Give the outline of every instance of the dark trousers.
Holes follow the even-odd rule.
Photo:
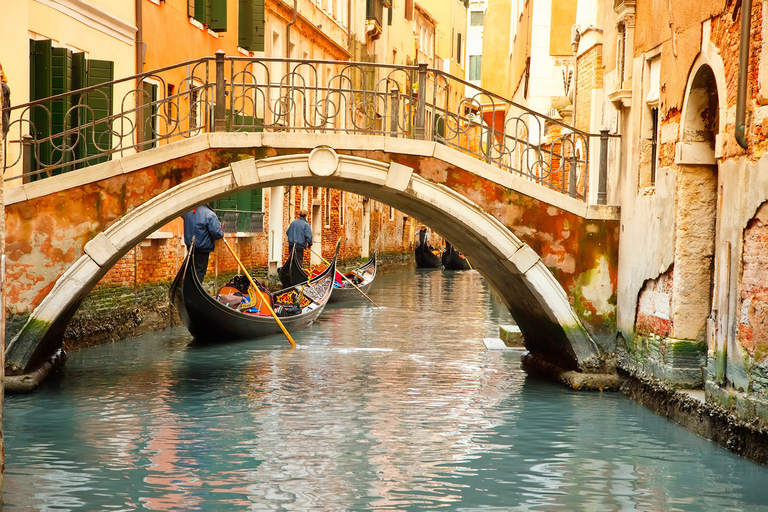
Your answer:
[[[194,256],[195,270],[199,280],[202,283],[207,270],[209,260],[210,252],[206,251],[195,251]]]
[[[295,257],[300,266],[303,266],[304,252],[305,248],[302,246],[294,242],[295,243],[289,244],[289,257],[291,252],[295,252]]]

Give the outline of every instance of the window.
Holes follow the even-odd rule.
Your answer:
[[[484,11],[471,11],[470,16],[470,26],[483,26],[484,20]]]
[[[456,51],[457,49],[456,60],[457,64],[461,64],[462,62],[462,53],[463,48],[462,47],[463,43],[462,38],[462,34],[459,32],[457,32],[457,38]]]
[[[660,70],[660,57],[656,57],[646,60],[644,76],[645,108],[642,114],[642,118],[639,163],[639,179],[638,184],[639,188],[653,187],[655,183],[658,161],[659,129]]]
[[[263,189],[256,189],[236,193],[225,198],[220,199],[214,202],[213,208],[219,217],[227,220],[226,225],[221,225],[226,232],[257,233],[263,231]]]
[[[469,81],[477,81],[481,80],[481,65],[482,55],[470,55],[469,58]]]
[[[246,50],[256,52],[261,52],[265,51],[265,0],[238,0],[238,46]],[[279,56],[276,52],[274,55]]]
[[[330,227],[331,221],[331,198],[330,189],[326,188],[324,190],[324,199],[325,227]]]
[[[413,0],[405,0],[405,11],[404,16],[407,21],[413,21]]]
[[[34,107],[29,111],[33,138],[40,141],[35,148],[31,171],[52,167],[46,174],[53,175],[107,161],[110,157],[108,152],[112,147],[111,117],[113,98],[113,87],[109,85],[81,95],[70,95],[45,103],[40,107]],[[84,52],[73,52],[67,48],[54,48],[51,40],[30,40],[30,100],[34,101],[109,82],[114,79],[114,62],[88,59]]]
[[[625,77],[625,60],[626,38],[626,30],[625,25],[622,23],[618,25],[617,32],[617,42],[616,63],[617,75],[618,73],[619,88],[623,88],[623,85]]]
[[[187,0],[187,15],[214,32],[222,32],[226,31],[227,19],[227,13],[226,0]]]
[[[338,208],[339,216],[339,225],[342,226],[345,224],[345,215],[346,203],[345,199],[346,195],[346,192],[340,190],[339,204]]]
[[[144,143],[139,146],[139,150],[144,150],[153,148],[157,146],[157,129],[156,131],[158,110],[157,106],[158,96],[158,85],[147,80],[142,83],[142,94],[139,95],[140,99],[138,114],[139,125],[137,132],[139,140]]]

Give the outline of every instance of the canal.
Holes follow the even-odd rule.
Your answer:
[[[740,458],[650,412],[617,393],[575,392],[528,375],[520,368],[518,352],[485,351],[482,338],[498,336],[498,325],[512,322],[477,272],[410,271],[380,275],[370,297],[384,307],[377,309],[364,301],[347,308],[329,307],[310,329],[293,334],[300,347],[291,351],[285,338],[198,347],[183,327],[71,354],[63,375],[32,394],[5,397],[3,425],[6,444],[5,510],[147,510],[186,511],[275,510],[298,511],[430,510],[483,511],[768,511],[768,469]]]

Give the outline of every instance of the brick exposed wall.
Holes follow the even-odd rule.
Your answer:
[[[576,106],[577,109],[575,127],[580,130],[586,131],[590,131],[590,118],[592,110],[592,94],[594,89],[603,89],[603,83],[602,50],[602,45],[595,45],[578,57],[578,67],[577,86],[576,93],[577,97]]]
[[[741,306],[739,328],[739,341],[756,363],[765,363],[768,359],[768,203],[763,203],[754,218],[749,222],[744,234],[742,283],[741,290]]]
[[[669,336],[672,325],[671,319],[672,301],[673,272],[671,269],[654,280],[646,281],[639,295],[636,322],[636,329],[639,335],[648,335]]]

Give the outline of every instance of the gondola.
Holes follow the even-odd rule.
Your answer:
[[[309,277],[302,267],[303,262],[298,259],[294,250],[291,249],[288,260],[283,266],[278,269],[278,276],[284,288],[291,287],[303,283],[307,283]]]
[[[253,339],[280,333],[282,329],[264,306],[259,313],[246,313],[225,304],[205,292],[194,270],[194,255],[191,250],[185,259],[170,288],[170,301],[176,308],[183,322],[195,339],[204,342],[214,342]],[[278,316],[288,332],[309,326],[320,314],[331,296],[340,241],[336,245],[336,253],[330,264],[324,271],[304,285],[293,286],[268,295],[275,311],[297,309],[296,313],[289,316]]]
[[[445,248],[442,254],[442,265],[447,270],[470,270],[471,266],[465,256],[455,249],[451,244],[446,242]]]
[[[418,268],[440,268],[442,265],[441,257],[437,254],[435,254],[434,250],[425,243],[417,245],[414,251],[416,266]]]
[[[329,302],[335,303],[359,299],[363,298],[361,291],[367,294],[368,290],[372,287],[377,268],[377,255],[379,243],[379,239],[377,239],[374,249],[373,256],[366,262],[355,269],[344,274],[355,286],[353,286],[346,280],[336,281],[335,288]]]

